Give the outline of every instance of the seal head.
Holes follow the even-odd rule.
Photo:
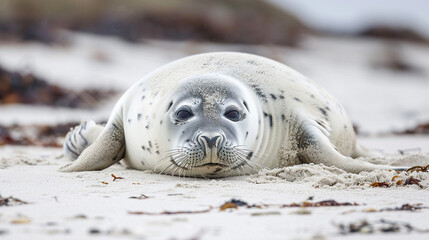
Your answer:
[[[166,115],[168,123],[165,130],[169,132],[163,136],[169,136],[171,152],[166,157],[161,166],[157,167],[161,172],[173,175],[208,177],[224,176],[231,172],[247,174],[254,167],[251,161],[254,152],[249,149],[254,149],[256,131],[258,123],[258,117],[251,117],[259,111],[260,107],[247,86],[241,82],[229,76],[218,74],[208,74],[185,79],[181,82],[179,87],[172,94],[172,103]]]

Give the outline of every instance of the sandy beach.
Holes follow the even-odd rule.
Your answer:
[[[60,148],[4,145],[0,147],[0,238],[5,239],[214,239],[334,239],[427,239],[429,235],[429,172],[409,172],[379,171],[350,174],[336,168],[319,165],[301,165],[271,170],[262,170],[255,175],[218,179],[181,178],[128,169],[119,164],[101,171],[89,172],[63,173],[57,171],[59,167],[67,163]],[[75,34],[73,43],[68,47],[48,47],[38,44],[0,44],[0,63],[12,70],[29,67],[36,73],[60,85],[80,89],[92,86],[125,90],[138,79],[155,68],[180,57],[200,52],[219,51],[251,51],[284,62],[323,85],[343,103],[361,132],[358,140],[372,149],[383,150],[389,157],[366,160],[378,163],[411,166],[426,166],[429,161],[429,135],[394,135],[390,133],[411,128],[428,119],[427,81],[422,81],[429,68],[427,58],[429,50],[418,45],[406,44],[400,45],[404,57],[423,70],[423,75],[401,74],[377,70],[366,63],[377,58],[372,53],[382,49],[380,41],[320,38],[316,40],[308,39],[300,50],[290,48],[232,45],[175,43],[163,41],[149,41],[141,45],[134,45],[111,37],[97,37],[85,34]],[[18,124],[54,124],[85,119],[106,120],[116,99],[105,102],[93,110],[88,110],[18,105],[0,107],[0,123],[7,125]],[[101,50],[112,60],[105,64],[93,59],[89,52]],[[90,82],[84,80],[89,78],[98,79]],[[415,83],[409,85],[403,79]],[[41,48],[45,54],[40,58]]]

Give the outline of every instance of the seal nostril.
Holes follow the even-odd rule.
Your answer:
[[[205,139],[208,148],[212,148],[215,147],[217,139],[220,137],[218,136],[216,136],[210,139],[210,138],[206,136],[202,136],[203,139]]]

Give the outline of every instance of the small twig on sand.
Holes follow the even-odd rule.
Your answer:
[[[123,177],[119,177],[115,176],[112,172],[111,176],[113,177],[113,181],[117,180],[118,179],[125,179]]]

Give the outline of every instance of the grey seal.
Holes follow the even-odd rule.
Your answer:
[[[255,173],[262,168],[274,168],[304,163],[322,163],[329,166],[335,166],[349,172],[370,171],[376,169],[392,169],[393,167],[368,163],[356,158],[376,156],[379,154],[365,148],[357,143],[352,124],[344,109],[333,96],[315,83],[292,69],[278,62],[255,55],[232,52],[216,52],[196,55],[180,59],[164,66],[148,74],[127,90],[116,104],[105,127],[96,124],[92,121],[86,121],[69,132],[64,143],[65,155],[73,161],[60,169],[65,172],[78,171],[101,170],[119,161],[134,169],[151,170],[160,173],[180,176],[213,178]]]

